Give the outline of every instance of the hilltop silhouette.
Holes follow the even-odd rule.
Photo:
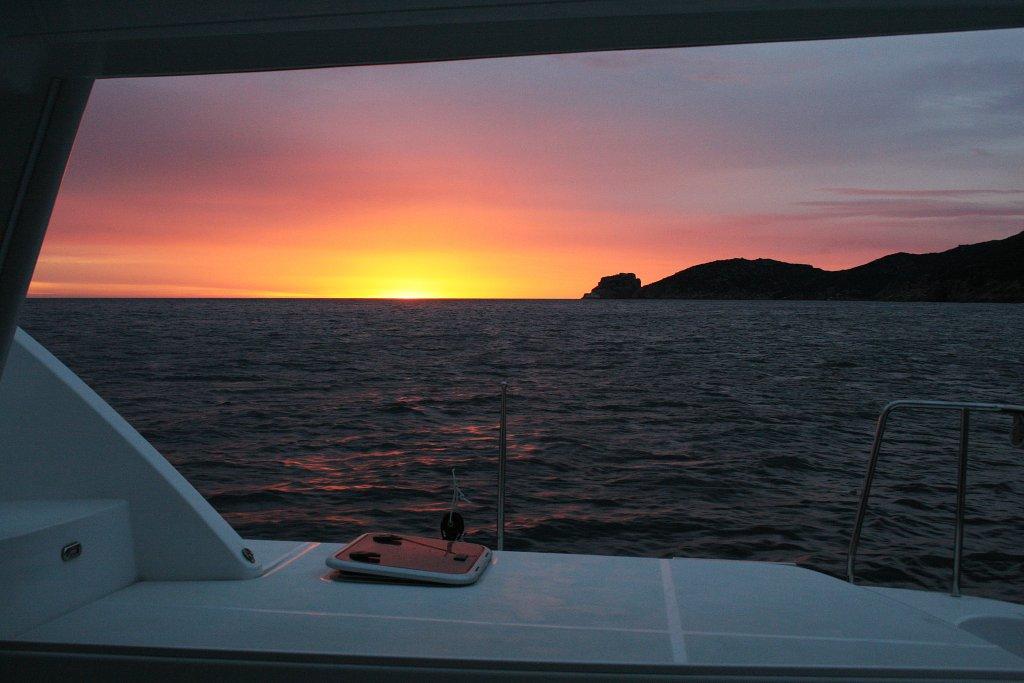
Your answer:
[[[726,259],[694,266],[644,286],[632,272],[603,277],[585,299],[751,299],[979,302],[1024,302],[1024,231],[1008,238],[960,246],[943,252],[922,254],[895,253],[856,267],[835,271],[827,271],[810,265],[789,263],[770,259]]]

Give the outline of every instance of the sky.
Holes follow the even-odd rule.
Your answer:
[[[108,80],[96,82],[70,160],[29,294],[34,296],[578,298],[606,274],[634,271],[645,284],[706,260],[767,257],[839,270],[897,251],[928,252],[1017,233],[1024,222],[1024,30],[925,36],[601,53],[243,74]]]

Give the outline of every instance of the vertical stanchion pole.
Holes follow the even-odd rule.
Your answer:
[[[849,583],[854,583],[854,565],[861,535],[869,498],[878,461],[881,446],[889,415],[893,408],[891,404],[884,408],[878,419],[865,480],[861,492],[856,519],[848,550],[847,565],[847,575]]]
[[[955,534],[954,557],[953,579],[951,595],[955,597],[960,597],[960,580],[962,557],[964,526],[968,444],[969,420],[969,409],[965,408],[961,410],[959,452]]]
[[[504,539],[505,523],[504,519],[505,505],[506,473],[507,447],[507,392],[508,386],[507,382],[501,382],[501,395],[499,429],[498,478],[497,509],[496,525],[497,545],[497,550],[504,550]]]

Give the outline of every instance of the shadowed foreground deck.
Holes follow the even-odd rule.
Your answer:
[[[791,565],[717,560],[632,558],[501,552],[478,584],[462,588],[335,582],[323,561],[338,545],[253,541],[257,553],[272,559],[265,577],[248,581],[138,582],[17,636],[17,641],[126,648],[135,654],[191,651],[204,656],[245,657],[254,653],[337,664],[446,667],[542,673],[697,674],[990,678],[1024,677],[1024,660],[956,625],[969,618],[984,616],[1024,620],[1024,607],[977,598],[953,598],[935,593],[861,587]]]

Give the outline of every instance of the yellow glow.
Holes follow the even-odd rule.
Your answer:
[[[591,287],[603,273],[621,270],[621,263],[639,262],[643,255],[625,250],[608,256],[595,249],[553,247],[542,251],[511,245],[482,245],[478,248],[447,251],[435,249],[387,249],[376,245],[348,244],[340,238],[335,244],[327,240],[313,246],[298,244],[242,244],[238,241],[202,243],[196,242],[91,245],[70,243],[51,246],[41,259],[29,293],[33,296],[260,297],[389,298],[397,299],[522,298],[572,297],[578,289]],[[658,264],[660,270],[668,270],[672,264]]]
[[[602,274],[622,270],[621,263],[639,263],[645,254],[631,252],[630,246],[610,251],[599,241],[587,238],[559,240],[544,236],[537,226],[547,223],[598,225],[596,216],[552,216],[469,206],[431,206],[314,217],[279,224],[272,219],[241,225],[230,220],[216,237],[201,231],[187,237],[156,230],[137,240],[113,230],[103,239],[61,237],[57,226],[40,260],[30,292],[32,296],[257,297],[291,297],[427,299],[575,297],[593,285]],[[73,195],[59,201],[58,216],[77,216],[88,207]],[[109,215],[103,221],[111,225],[139,225],[144,215]],[[204,224],[211,219],[174,216],[173,225]],[[660,271],[678,265],[674,259]]]
[[[327,276],[310,283],[312,290],[327,296],[409,299],[478,297],[500,297],[508,285],[509,275],[495,273],[487,266],[495,259],[490,254],[469,252],[445,252],[419,250],[402,252],[367,251],[357,252],[339,252],[328,256],[338,264],[335,268],[327,266],[320,272],[337,272],[337,276]]]
[[[402,290],[400,291],[395,291],[383,292],[378,296],[370,298],[400,299],[420,299],[439,298],[430,293],[422,291]]]

